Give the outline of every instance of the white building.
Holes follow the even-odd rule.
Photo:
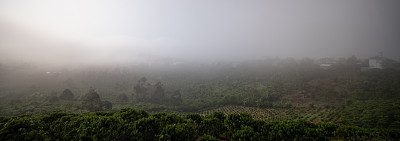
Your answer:
[[[375,58],[370,58],[369,61],[369,68],[373,69],[372,68],[380,69],[384,68],[382,66],[382,59],[379,57],[373,57]]]
[[[328,64],[326,63],[324,64],[320,64],[320,67],[324,69],[325,70],[330,69],[332,66],[332,64]]]

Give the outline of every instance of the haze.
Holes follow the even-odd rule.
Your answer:
[[[140,62],[150,58],[170,58],[211,61],[220,60],[233,60],[256,59],[266,57],[347,57],[354,55],[365,58],[375,56],[382,51],[385,57],[399,60],[400,30],[399,10],[400,2],[396,0],[335,0],[328,1],[314,0],[293,1],[285,0],[253,0],[249,1],[239,0],[209,0],[193,1],[179,0],[161,1],[149,0],[137,1],[115,0],[111,1],[101,0],[71,0],[67,1],[41,0],[34,1],[26,0],[0,0],[0,60],[5,61],[20,61],[59,64],[90,63],[89,64]]]

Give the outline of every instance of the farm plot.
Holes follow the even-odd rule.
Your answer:
[[[334,113],[335,111],[334,109],[322,108],[260,108],[254,107],[236,106],[230,105],[232,106],[226,106],[210,110],[199,112],[199,114],[206,115],[212,114],[214,112],[222,112],[228,115],[230,114],[237,113],[246,113],[250,114],[253,118],[266,121],[281,121],[292,120],[303,119],[314,122],[319,122],[323,121],[326,122],[331,121],[335,121],[337,118]]]

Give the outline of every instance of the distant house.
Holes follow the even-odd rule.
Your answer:
[[[384,67],[382,66],[383,58],[381,57],[373,57],[369,59],[369,68],[372,69],[381,69]]]
[[[323,59],[319,59],[317,62],[317,63],[322,64],[335,64],[338,62],[334,59],[336,58],[321,58]]]
[[[48,75],[57,76],[62,74],[62,72],[51,72],[47,71],[49,72],[44,72]]]
[[[330,69],[332,66],[332,64],[331,64],[323,63],[325,64],[320,64],[320,67],[325,70]]]

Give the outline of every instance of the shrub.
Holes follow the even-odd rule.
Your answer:
[[[200,141],[218,141],[220,140],[215,137],[210,135],[205,135],[201,137],[197,140]]]
[[[190,119],[194,121],[198,124],[200,124],[203,119],[201,115],[199,114],[194,113],[190,113],[186,115],[185,118],[186,119]]]
[[[232,133],[232,137],[231,140],[234,141],[247,141],[260,140],[260,136],[258,132],[254,132],[253,128],[252,128],[248,126],[244,126],[239,130],[237,130],[233,135]]]
[[[220,120],[220,119],[213,117],[209,118],[207,118],[202,121],[199,125],[199,127],[200,133],[205,134],[212,135],[216,137],[220,137],[218,136],[225,132],[225,127],[223,121]]]
[[[147,140],[145,141],[151,140],[155,140],[157,139],[157,135],[159,135],[161,130],[161,121],[158,119],[150,117],[151,118],[143,118],[136,121],[135,121],[133,129],[134,130],[133,133],[136,139],[139,140]]]
[[[186,124],[181,124],[183,123],[179,124],[168,125],[165,127],[163,129],[160,135],[160,140],[164,140],[181,141],[187,141],[194,140],[194,129],[190,126]]]

